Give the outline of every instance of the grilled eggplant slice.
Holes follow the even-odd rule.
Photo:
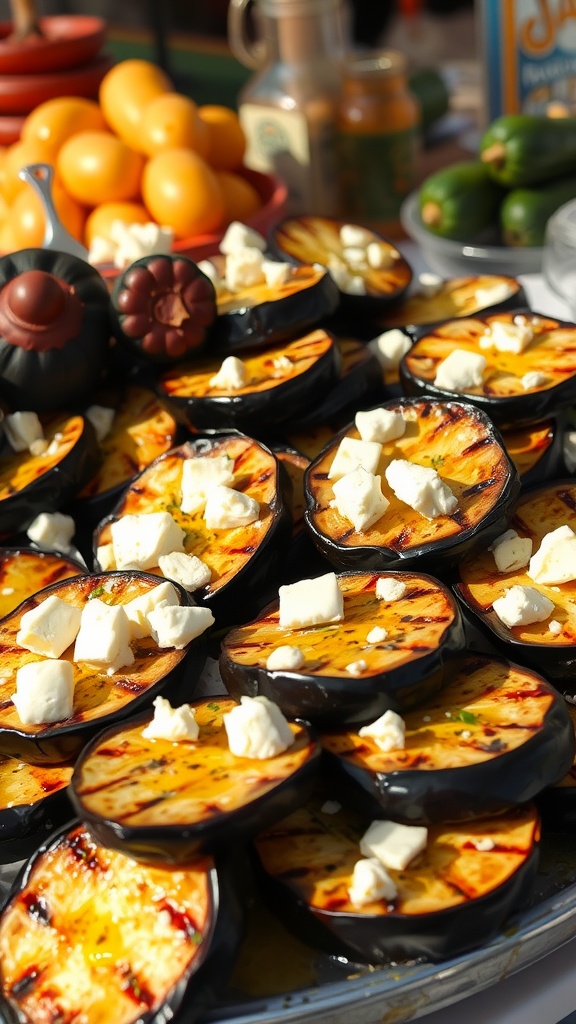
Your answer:
[[[278,463],[268,448],[248,436],[236,434],[210,438],[200,438],[177,447],[155,461],[135,479],[125,492],[113,513],[100,524],[95,533],[95,548],[110,542],[110,523],[124,515],[167,510],[186,532],[185,551],[201,558],[211,569],[212,577],[208,585],[194,592],[194,599],[211,607],[219,627],[250,618],[266,603],[270,585],[275,582],[283,547],[290,534],[290,516],[284,501]],[[240,527],[225,529],[208,529],[202,511],[187,515],[181,512],[181,492],[182,462],[188,458],[208,458],[226,456],[233,464],[236,488],[256,499],[260,505],[260,517],[256,522]]]
[[[40,511],[57,511],[79,491],[98,465],[99,453],[95,432],[91,424],[83,416],[54,414],[41,417],[46,445],[46,449],[43,454],[33,455],[28,451],[14,452],[6,442],[0,454],[0,533],[9,535],[24,530]]]
[[[492,641],[515,661],[532,667],[559,682],[563,691],[576,694],[576,686],[571,680],[576,662],[576,622],[574,618],[574,602],[576,598],[576,580],[556,586],[545,586],[532,580],[527,574],[528,566],[506,573],[498,572],[492,551],[484,550],[466,558],[460,563],[455,591],[478,625],[487,632]],[[545,535],[564,525],[576,531],[576,484],[570,480],[560,480],[526,491],[517,502],[509,526],[521,536],[532,539],[532,552],[536,551]],[[554,603],[554,609],[544,621],[509,627],[504,624],[493,609],[493,602],[515,585],[536,588]],[[559,632],[549,628],[551,622],[560,624]]]
[[[306,521],[315,543],[323,555],[338,569],[359,568],[380,571],[391,566],[418,567],[437,574],[440,567],[451,565],[469,551],[484,547],[505,529],[520,483],[516,469],[505,450],[499,433],[485,414],[463,401],[442,402],[424,398],[394,400],[383,404],[383,408],[401,412],[406,422],[405,434],[395,440],[383,443],[377,474],[381,476],[382,492],[390,503],[383,516],[363,532],[354,529],[351,521],[340,514],[333,504],[334,494],[329,472],[343,436],[358,439],[360,435],[354,425],[340,432],[312,463],[306,474],[305,483],[307,502]],[[405,460],[437,470],[459,501],[453,514],[428,519],[397,498],[385,480],[385,471],[391,460]]]
[[[72,776],[73,762],[56,765],[32,765],[14,758],[0,756],[0,863],[20,860],[29,855],[38,847],[41,837],[72,817],[73,811],[68,796],[68,787]]]
[[[313,328],[337,309],[340,299],[340,294],[330,274],[320,265],[292,267],[285,283],[273,286],[262,284],[247,286],[233,292],[222,287],[217,294],[217,316],[210,333],[210,345],[219,355],[240,354],[253,348],[264,347],[302,335]],[[212,256],[211,260],[220,279],[224,280],[225,256]]]
[[[496,813],[534,799],[543,788],[559,781],[571,767],[575,750],[574,730],[563,697],[537,674],[499,658],[470,655],[462,659],[457,672],[439,694],[405,715],[406,734],[404,747],[384,752],[373,738],[351,730],[322,732],[322,745],[330,757],[329,774],[334,784],[339,772],[363,793],[371,813],[410,823],[429,823],[472,819]]]
[[[341,240],[345,221],[315,216],[287,217],[274,226],[270,238],[271,247],[281,258],[288,259],[300,264],[314,263],[326,266],[340,283],[340,298],[347,309],[367,313],[379,309],[402,296],[412,280],[412,269],[400,252],[394,242],[375,231],[370,232],[370,242],[378,246],[380,267],[374,267],[369,264],[365,243],[359,253],[356,245],[354,257],[351,252],[351,247]],[[362,278],[364,293],[352,294],[343,287],[343,279]]]
[[[388,578],[407,584],[404,596],[392,601],[377,598],[378,574],[351,573],[337,577],[344,600],[344,616],[342,622],[296,630],[280,629],[277,601],[260,619],[229,632],[223,640],[220,659],[220,672],[227,689],[233,696],[262,694],[277,703],[288,717],[302,716],[316,724],[336,725],[371,722],[389,708],[400,710],[417,706],[444,683],[448,662],[453,654],[463,648],[465,640],[461,617],[448,589],[433,577],[409,573],[389,573]],[[273,650],[284,645],[298,647],[304,656],[304,664],[298,671],[268,670],[265,663]],[[387,632],[382,640],[370,641],[367,636],[377,626]]]
[[[429,827],[427,848],[402,871],[388,870],[398,890],[394,901],[382,900],[359,907],[351,902],[348,891],[355,862],[360,859],[359,841],[371,822],[348,808],[328,814],[320,800],[301,808],[255,839],[256,853],[267,879],[267,887],[300,929],[309,935],[314,921],[332,935],[332,951],[341,954],[350,949],[355,957],[372,963],[404,957],[427,957],[434,961],[461,955],[493,938],[514,909],[520,905],[537,872],[540,827],[538,813],[532,804],[495,816],[461,824],[439,824]]]
[[[397,327],[406,327],[415,338],[421,333],[417,328],[441,323],[459,317],[471,317],[483,311],[501,311],[507,309],[516,309],[527,304],[527,297],[520,283],[515,277],[487,274],[441,280],[436,288],[417,287],[401,300],[379,317],[376,326],[381,331]]]
[[[9,614],[23,601],[44,588],[70,577],[85,574],[86,566],[67,555],[48,551],[41,551],[30,548],[4,547],[0,549],[0,618]]]
[[[518,427],[504,427],[501,432],[505,447],[515,465],[520,477],[521,483],[524,488],[543,483],[563,475],[563,432],[556,416],[542,422]]]
[[[74,705],[72,717],[55,724],[22,724],[11,697],[15,690],[16,671],[26,663],[43,659],[18,645],[17,638],[22,615],[53,594],[79,608],[96,596],[107,604],[122,604],[156,587],[160,582],[157,576],[133,570],[127,571],[78,576],[57,583],[30,597],[0,622],[0,648],[3,652],[3,676],[0,682],[0,752],[36,764],[56,763],[74,758],[92,735],[107,725],[149,706],[157,694],[179,696],[182,688],[189,695],[203,668],[206,656],[206,644],[202,635],[182,649],[158,647],[150,636],[135,640],[131,644],[135,659],[132,665],[111,675],[84,662],[74,662]],[[188,594],[174,583],[181,604],[188,604]],[[72,660],[72,647],[61,656]]]
[[[161,1024],[181,1009],[189,1020],[196,1020],[214,1000],[216,984],[222,985],[237,947],[241,918],[238,905],[222,867],[206,856],[178,870],[168,866],[141,864],[120,853],[99,846],[81,824],[74,823],[58,833],[33,856],[16,882],[0,919],[0,1000],[4,1018],[11,1024],[24,1021],[56,1020],[68,1024],[81,1019],[89,1024]]]
[[[576,754],[573,762],[564,777],[556,783],[544,789],[537,800],[538,806],[542,817],[544,829],[555,829],[559,828],[572,832],[576,823]],[[576,705],[572,699],[566,702],[567,712],[570,717],[573,731],[576,736]]]
[[[332,336],[322,330],[316,330],[297,339],[246,354],[243,359],[247,380],[242,387],[231,387],[213,382],[220,368],[220,362],[213,357],[168,370],[158,379],[157,392],[162,401],[178,420],[197,432],[214,429],[235,429],[262,434],[305,412],[331,390],[337,381],[341,363],[340,350]]]
[[[314,784],[320,760],[320,745],[303,722],[290,725],[296,741],[283,753],[261,760],[236,756],[230,752],[223,717],[237,705],[233,699],[216,697],[193,704],[200,732],[194,743],[144,739],[141,732],[151,719],[150,713],[99,734],[80,756],[72,779],[71,798],[77,811],[99,842],[144,861],[184,863],[201,854],[213,853],[246,841],[262,829],[262,822],[274,822],[305,800]]]
[[[424,394],[439,398],[451,398],[454,392],[434,384],[438,366],[455,350],[484,355],[486,362],[481,385],[467,387],[461,393],[464,399],[484,410],[498,425],[519,425],[544,419],[573,403],[576,397],[576,325],[523,310],[503,312],[486,316],[447,321],[417,340],[400,363],[400,377],[407,395]],[[511,326],[518,320],[530,325],[533,332],[532,342],[520,353],[480,347],[489,326],[496,322]],[[526,374],[539,375],[526,378]]]

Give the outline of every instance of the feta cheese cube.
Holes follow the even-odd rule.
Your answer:
[[[420,826],[410,826],[391,821],[374,820],[360,841],[360,851],[366,857],[374,857],[382,863],[386,868],[403,871],[413,859],[426,849],[428,837],[428,831],[426,827]]]
[[[375,236],[373,232],[366,228],[359,225],[346,223],[341,226],[339,233],[339,239],[342,247],[358,247],[365,249],[369,244],[375,240]]]
[[[204,518],[208,529],[229,529],[243,526],[258,520],[260,515],[260,509],[259,502],[248,494],[223,485],[216,485],[208,491],[204,513]]]
[[[285,284],[290,279],[291,273],[291,267],[287,262],[283,262],[268,260],[264,260],[262,264],[262,268],[267,286],[273,288],[278,288]]]
[[[238,221],[232,221],[228,226],[220,243],[219,248],[220,252],[227,255],[239,250],[243,250],[247,248],[256,248],[263,252],[266,250],[267,244],[265,238],[255,230],[244,224]]]
[[[342,253],[342,259],[354,269],[367,267],[366,250],[365,248],[358,246],[348,246],[343,248]]]
[[[111,523],[110,531],[116,565],[119,570],[128,566],[146,569],[157,566],[159,557],[174,551],[182,551],[186,532],[179,526],[168,512],[136,513],[124,516]]]
[[[214,287],[217,294],[223,290],[224,286],[224,282],[220,277],[217,268],[211,260],[207,259],[198,262],[197,265],[198,269],[210,280]]]
[[[449,515],[457,508],[458,500],[448,485],[444,483],[436,470],[405,460],[396,459],[390,462],[385,472],[387,482],[399,500],[407,504],[426,518],[433,519],[440,515]]]
[[[181,501],[180,506],[183,513],[192,514],[202,510],[205,506],[207,493],[212,486],[219,484],[233,487],[234,483],[234,460],[224,456],[188,458],[184,460],[182,466],[181,489]]]
[[[364,858],[355,863],[352,875],[352,880],[348,892],[350,902],[357,906],[361,906],[381,900],[392,901],[397,897],[397,887],[382,863],[376,858]]]
[[[336,285],[341,291],[345,291],[350,279],[350,273],[347,265],[340,257],[333,253],[329,253],[326,263],[329,271]]]
[[[360,677],[363,673],[367,671],[368,665],[365,659],[359,659],[350,663],[345,666],[345,671],[350,675],[354,677]]]
[[[543,386],[549,379],[546,374],[539,371],[529,371],[521,377],[521,381],[522,387],[526,390]]]
[[[339,284],[340,290],[349,295],[366,295],[366,284],[364,278],[358,274],[350,276],[344,281]]]
[[[266,661],[266,668],[271,671],[296,671],[301,668],[305,660],[303,652],[297,647],[290,645],[281,645],[271,652]]]
[[[216,375],[212,376],[209,381],[210,387],[226,390],[239,390],[246,386],[249,380],[249,375],[246,365],[237,356],[228,356],[223,361],[219,370]]]
[[[340,515],[351,521],[356,531],[361,532],[368,529],[383,516],[389,505],[388,499],[382,494],[380,477],[366,471],[361,466],[335,481],[333,488],[335,506]]]
[[[196,556],[181,552],[174,552],[159,557],[158,567],[164,576],[175,581],[190,593],[208,584],[212,577],[212,570],[206,563]]]
[[[20,620],[20,627],[16,636],[16,641],[21,647],[48,658],[58,659],[74,641],[80,627],[81,609],[70,604],[55,595],[51,595],[36,606],[23,614]]]
[[[366,248],[366,257],[368,264],[371,268],[380,270],[389,269],[399,257],[397,250],[392,249],[378,241],[375,241],[368,244]]]
[[[434,381],[435,387],[458,392],[482,386],[484,372],[487,364],[485,357],[480,354],[461,349],[454,349],[445,359],[438,364]]]
[[[226,258],[225,281],[225,286],[231,292],[239,291],[244,288],[248,288],[265,282],[265,276],[263,270],[264,256],[259,248],[246,248],[229,253]]]
[[[281,629],[297,629],[320,624],[342,621],[344,614],[343,597],[335,573],[331,572],[317,578],[300,580],[294,583],[279,586],[279,625]]]
[[[436,296],[442,291],[443,283],[443,279],[438,275],[428,272],[419,273],[418,282],[419,287],[418,290],[421,295],[426,298],[431,298]]]
[[[548,624],[548,629],[552,634],[559,635],[562,631],[562,624],[557,620],[551,619]]]
[[[530,538],[521,538],[514,529],[509,529],[494,541],[489,549],[493,554],[497,570],[503,573],[515,571],[529,564],[532,551],[532,542]]]
[[[229,749],[235,756],[259,759],[271,758],[285,751],[294,743],[295,737],[286,719],[278,706],[264,696],[250,697],[242,696],[239,705],[222,716],[228,739]]]
[[[375,592],[377,598],[384,601],[389,602],[395,601],[400,599],[407,593],[407,586],[404,581],[391,577],[379,577],[376,583]]]
[[[382,443],[399,438],[406,432],[406,422],[401,412],[383,408],[377,408],[366,411],[359,411],[355,417],[355,425],[359,432],[362,440]]]
[[[139,639],[151,635],[151,628],[148,616],[159,605],[170,606],[179,604],[178,594],[171,582],[165,581],[122,605],[128,620],[131,637]]]
[[[72,665],[69,661],[56,659],[29,663],[21,667],[16,674],[16,691],[11,697],[23,725],[37,725],[54,723],[70,718],[73,712],[74,678]]]
[[[534,338],[534,331],[532,326],[526,318],[517,317],[512,321],[494,319],[479,340],[479,348],[495,348],[501,352],[508,352],[519,354],[525,351]]]
[[[96,597],[85,604],[82,610],[80,628],[76,638],[73,656],[74,662],[84,661],[111,674],[123,667],[131,665],[135,659],[130,646],[130,624],[123,605],[107,605]]]
[[[106,407],[96,404],[87,407],[85,414],[86,417],[94,427],[98,441],[102,442],[109,433],[115,418],[115,409]]]
[[[96,550],[96,560],[103,571],[115,570],[116,566],[114,555],[114,548],[112,542],[101,545],[99,545]]]
[[[480,852],[490,852],[495,848],[496,844],[491,837],[479,837],[472,841],[476,849]]]
[[[119,269],[124,269],[138,260],[150,255],[167,254],[171,252],[174,236],[174,230],[167,226],[161,226],[151,221],[142,224],[138,223],[126,223],[119,219],[112,222],[110,230],[110,237],[116,246],[114,257],[114,266]]]
[[[206,607],[160,604],[147,614],[152,636],[159,648],[173,647],[177,649],[182,649],[194,639],[200,635],[214,623],[214,617],[210,609]]]
[[[373,441],[366,441],[348,437],[343,437],[338,447],[328,474],[329,479],[337,480],[356,468],[361,467],[369,473],[376,474],[382,448],[381,444]]]
[[[554,603],[537,589],[528,586],[516,585],[505,590],[504,595],[493,602],[493,609],[504,625],[510,627],[543,621],[549,617],[554,609]]]
[[[199,736],[199,726],[195,716],[195,709],[189,704],[184,704],[174,708],[169,701],[161,696],[157,696],[153,701],[154,713],[153,717],[146,727],[142,730],[142,736],[147,739],[163,739],[174,742],[190,741],[195,742]]]
[[[376,626],[371,629],[367,635],[366,639],[369,644],[377,644],[383,642],[386,638],[388,634],[386,629],[382,627]]]
[[[388,710],[373,722],[359,729],[359,737],[371,737],[377,746],[384,752],[405,748],[405,723],[402,717],[392,710]]]
[[[527,575],[536,582],[545,585],[555,585],[565,583],[576,579],[576,533],[566,524],[547,534],[543,537],[539,548],[530,559]]]
[[[74,519],[70,516],[59,512],[43,512],[38,514],[26,530],[27,535],[31,541],[40,547],[60,551],[69,551],[76,527]]]
[[[5,435],[10,445],[16,453],[29,450],[33,442],[45,439],[42,425],[36,412],[28,411],[18,411],[4,417],[3,424]]]
[[[369,342],[368,346],[378,359],[384,371],[391,371],[397,369],[404,355],[410,350],[412,343],[408,335],[398,328],[394,328],[384,332]]]

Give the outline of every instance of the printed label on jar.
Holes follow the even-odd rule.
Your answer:
[[[355,217],[361,220],[398,222],[401,203],[417,185],[419,140],[417,127],[405,130],[383,134],[363,134],[341,133],[338,137],[338,148],[344,213],[347,218]]]

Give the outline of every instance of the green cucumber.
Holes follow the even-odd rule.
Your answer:
[[[546,225],[549,218],[560,206],[576,197],[576,167],[574,174],[568,177],[554,180],[539,186],[512,189],[505,197],[500,208],[500,217],[502,240],[506,245],[520,247],[544,245]]]
[[[504,194],[503,189],[494,182],[483,163],[477,159],[454,163],[430,175],[422,184],[419,191],[419,206],[422,222],[430,232],[448,239],[471,241],[489,226],[497,223],[499,207]]]
[[[494,180],[504,186],[512,188],[540,183],[576,172],[576,117],[554,118],[543,115],[515,114],[502,116],[493,121],[481,138],[480,145],[480,158]]]

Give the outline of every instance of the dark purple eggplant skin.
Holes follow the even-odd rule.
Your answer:
[[[526,743],[502,756],[461,768],[383,772],[371,772],[325,750],[326,771],[332,785],[339,779],[350,784],[355,797],[364,805],[366,812],[411,824],[425,824],[467,820],[498,813],[512,806],[527,803],[536,798],[545,786],[552,786],[568,772],[573,762],[576,747],[573,727],[562,697],[555,691],[555,699],[546,716],[543,728]],[[489,660],[477,655],[467,658],[469,665]],[[549,685],[542,679],[543,687]]]
[[[563,430],[558,416],[552,416],[550,420],[552,435],[551,443],[538,460],[528,472],[520,475],[521,486],[523,490],[564,476],[566,472],[563,455]]]
[[[344,369],[338,381],[321,401],[310,404],[306,412],[298,418],[298,431],[302,432],[329,423],[338,423],[336,430],[353,419],[357,411],[366,409],[374,405],[385,393],[381,367],[378,359],[368,346],[365,344],[354,365],[348,370]]]
[[[93,425],[84,417],[84,426],[76,443],[60,462],[35,479],[32,483],[0,500],[0,534],[11,535],[21,532],[27,528],[40,511],[53,512],[61,510],[63,506],[77,494],[97,469],[100,459],[99,447]]]
[[[263,302],[253,306],[239,306],[229,312],[218,315],[210,331],[210,350],[221,358],[230,354],[240,354],[250,349],[265,347],[277,342],[286,341],[313,328],[337,310],[341,296],[330,274],[326,272],[314,285],[275,300]]]
[[[0,864],[6,864],[26,858],[37,848],[42,837],[59,825],[70,819],[73,813],[68,788],[64,787],[56,791],[47,794],[41,799],[32,804],[22,804],[9,807],[0,807]]]
[[[181,702],[189,695],[191,689],[201,674],[207,657],[208,641],[206,634],[202,634],[191,642],[185,655],[170,671],[141,693],[135,693],[129,707],[124,706],[115,712],[91,721],[77,722],[68,725],[50,724],[36,734],[0,726],[0,753],[36,764],[58,763],[75,759],[89,740],[106,726],[152,705],[153,699],[159,694],[172,701]],[[91,574],[95,589],[107,578],[126,575],[125,569],[114,572]],[[174,581],[170,581],[180,596],[180,604],[185,605],[190,604],[187,592]],[[62,583],[57,583],[39,592],[44,599],[62,589]],[[129,575],[152,578],[157,583],[163,582],[160,578],[147,573],[131,570]],[[21,614],[37,602],[32,598],[18,606]],[[125,675],[129,679],[130,674],[128,670]]]
[[[123,725],[104,731],[88,745],[77,760],[69,795],[74,810],[86,823],[91,833],[99,843],[148,863],[181,865],[200,855],[217,855],[235,847],[240,848],[265,827],[269,827],[294,810],[311,795],[317,783],[322,755],[319,741],[314,739],[310,756],[300,769],[272,790],[256,798],[241,808],[212,817],[191,825],[133,826],[105,819],[90,813],[76,794],[74,782],[86,757],[90,756],[93,747],[107,737],[113,747],[117,732],[122,732]],[[131,725],[151,720],[149,713],[131,720]]]
[[[173,1019],[180,1024],[192,1024],[201,1019],[220,999],[229,973],[233,967],[243,934],[244,924],[244,909],[235,876],[237,868],[230,857],[222,856],[215,860],[210,873],[210,886],[213,905],[213,918],[209,936],[204,944],[206,952],[200,956],[172,989],[165,1001],[155,1009],[143,1010],[134,1018],[133,1024],[162,1024]],[[58,846],[74,828],[81,824],[77,819],[69,818],[66,824],[55,831],[35,849],[21,869],[8,892],[0,902],[0,913],[26,887],[37,862],[45,853]],[[7,1024],[22,1024],[22,1018],[15,1006],[0,993],[0,1015]]]

